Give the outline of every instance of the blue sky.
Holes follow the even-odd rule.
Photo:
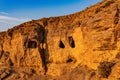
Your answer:
[[[44,17],[59,16],[65,15],[77,12],[82,10],[89,6],[90,6],[97,3],[98,2],[103,1],[101,0],[0,0],[0,31],[2,31],[7,30],[7,29],[19,24],[23,23],[24,22],[29,21],[33,19],[39,19]]]

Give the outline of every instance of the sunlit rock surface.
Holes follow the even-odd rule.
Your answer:
[[[39,20],[35,20],[21,24],[20,25],[8,30],[8,31],[0,33],[0,80],[55,80],[120,80],[120,0],[104,0],[104,1],[88,8],[80,12],[73,14],[65,16],[45,18]]]

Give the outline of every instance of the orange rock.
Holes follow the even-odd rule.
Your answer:
[[[21,24],[20,25],[8,30],[9,31],[1,32],[0,35],[0,69],[6,69],[6,67],[11,69],[11,73],[6,77],[0,77],[0,79],[4,78],[9,79],[29,79],[34,80],[40,78],[43,80],[47,79],[51,80],[55,79],[66,80],[71,80],[69,79],[76,80],[119,80],[120,78],[120,77],[115,75],[120,75],[119,70],[119,62],[120,42],[120,1],[118,0],[104,0],[104,1],[90,7],[80,12],[72,14],[66,16],[56,17],[44,18],[39,20],[35,20]],[[112,63],[113,61],[115,62],[115,66],[109,66],[109,63]],[[101,67],[101,63],[106,63],[106,64]],[[101,70],[105,70],[103,74]],[[16,71],[17,75],[14,75]],[[109,73],[107,73],[108,71],[109,69]],[[1,75],[5,75],[3,74],[1,73]],[[8,55],[6,54],[9,53]]]

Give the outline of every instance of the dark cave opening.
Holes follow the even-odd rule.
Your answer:
[[[77,60],[73,57],[71,56],[70,55],[66,61],[66,63],[75,63],[76,61]]]
[[[28,48],[37,48],[37,42],[35,41],[29,41],[28,44]]]
[[[65,48],[65,47],[64,43],[60,40],[59,47],[61,48]]]
[[[67,63],[69,63],[73,62],[73,59],[69,58],[67,61]]]
[[[73,48],[75,48],[75,44],[74,40],[72,36],[70,36],[69,38],[68,36],[69,45]]]

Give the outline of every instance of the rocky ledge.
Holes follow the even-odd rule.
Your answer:
[[[80,12],[79,12],[65,16],[45,18],[38,20],[33,20],[29,22],[24,23],[14,27],[4,32],[0,32],[0,80],[55,80],[120,80],[120,25],[120,0],[104,0],[104,1],[90,7]]]

